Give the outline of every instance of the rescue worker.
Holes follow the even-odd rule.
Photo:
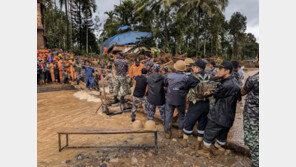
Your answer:
[[[166,66],[164,66],[161,71],[161,73],[165,78],[167,76],[168,72],[168,67]]]
[[[224,146],[226,145],[228,133],[233,124],[235,116],[237,101],[241,100],[240,88],[236,80],[232,74],[233,67],[231,62],[227,61],[223,61],[220,66],[216,66],[219,68],[218,75],[221,79],[221,83],[217,87],[213,93],[207,92],[207,97],[212,96],[216,99],[216,102],[213,109],[209,111],[208,117],[208,121],[206,126],[201,150],[197,150],[197,153],[203,156],[209,157],[216,153],[222,153],[225,151]],[[212,144],[215,142],[214,147]]]
[[[118,98],[117,98],[121,85],[123,89],[123,94],[121,96],[121,102],[125,101],[124,100],[124,96],[128,93],[128,87],[127,78],[126,74],[128,70],[128,63],[124,58],[122,53],[120,52],[118,52],[117,55],[118,56],[116,60],[114,61],[115,71],[116,69],[115,84],[114,97],[114,101],[115,103],[119,102]]]
[[[147,81],[148,85],[147,100],[147,104],[146,108],[147,112],[147,120],[152,120],[154,119],[154,115],[157,107],[161,116],[162,123],[164,124],[165,110],[165,99],[164,82],[164,78],[159,72],[160,67],[158,64],[154,64],[151,69],[152,70],[152,74],[149,75]]]
[[[191,64],[195,63],[194,62],[191,58],[187,58],[183,61],[186,63],[186,72],[185,70],[186,74],[185,72],[186,75],[190,75],[192,71]]]
[[[147,77],[146,79],[147,70],[146,68],[142,68],[141,71],[142,75],[137,75],[135,78],[135,86],[133,94],[133,104],[131,118],[132,122],[134,122],[136,117],[136,112],[139,104],[141,103],[145,111],[146,111],[146,97],[145,97],[147,85]]]
[[[62,68],[62,61],[60,57],[58,59],[57,67],[58,65],[59,73],[59,81],[62,82],[63,82]]]
[[[251,154],[252,166],[257,167],[259,166],[259,72],[254,75],[249,77],[248,77],[243,88],[242,88],[241,92],[242,96],[247,94],[247,96],[245,100],[245,104],[243,113],[244,133],[244,140],[245,144],[249,147],[250,153]],[[256,66],[259,67],[259,54],[256,58]]]
[[[243,84],[241,80],[240,81],[240,77],[238,73],[239,64],[238,61],[231,61],[233,68],[232,74],[237,81],[240,86],[240,88]]]
[[[95,72],[93,68],[90,66],[89,67],[89,62],[86,61],[85,64],[85,66],[81,66],[83,67],[81,68],[85,70],[85,77],[86,87],[90,89],[91,90],[94,86],[94,78],[93,73]]]
[[[141,63],[139,58],[135,58],[133,65],[130,67],[129,72],[129,77],[133,78],[137,76],[142,74],[141,71],[144,67],[145,69],[145,66]]]
[[[82,75],[82,71],[81,64],[80,65],[79,61],[76,61],[74,65],[75,72],[76,74],[76,84],[79,85]]]
[[[206,74],[204,70],[205,70],[206,66],[206,62],[200,59],[194,63],[191,63],[193,71],[192,75],[196,78],[197,78],[199,83],[196,87],[190,89],[188,95],[189,106],[186,115],[185,121],[185,125],[183,129],[183,139],[181,142],[182,146],[187,147],[188,139],[189,135],[191,135],[193,131],[193,129],[197,121],[198,121],[197,134],[197,142],[196,149],[199,149],[199,146],[203,139],[204,132],[207,122],[207,115],[209,112],[209,99],[207,98],[199,98],[198,95],[203,93],[199,87],[203,86],[199,84],[203,81],[209,81],[210,79],[210,75]]]
[[[148,76],[152,73],[151,67],[152,67],[154,63],[151,55],[150,52],[146,51],[145,54],[145,58],[149,60],[145,63],[145,68],[147,69],[148,73],[147,72]]]
[[[185,75],[184,72],[186,69],[186,64],[183,60],[178,60],[174,65],[175,72],[173,73],[168,74],[164,81],[164,86],[167,87],[166,99],[165,114],[165,126],[164,128],[165,132],[165,136],[168,140],[172,135],[171,130],[173,114],[176,107],[178,111],[178,137],[182,139],[185,118],[186,98],[187,92],[188,94],[189,89],[194,87],[198,84],[198,80],[194,77],[191,75]]]
[[[58,63],[56,62],[54,62],[54,70],[55,78],[55,82],[61,82],[60,79],[59,74],[59,70]]]
[[[113,79],[112,71],[111,70],[113,69],[110,69],[106,70],[105,82],[106,81],[107,81],[109,90],[109,93],[113,93],[114,88]]]
[[[74,61],[73,57],[71,57],[69,62],[70,66],[70,70],[69,68],[70,72],[71,80],[74,81],[76,80],[76,75],[74,66],[75,64],[75,59]]]
[[[55,82],[55,78],[54,69],[54,64],[52,61],[49,65],[49,69],[52,82]]]
[[[94,77],[94,89],[98,91],[100,91],[99,81],[101,80],[101,76],[98,71],[99,70],[95,70]]]

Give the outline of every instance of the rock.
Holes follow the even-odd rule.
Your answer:
[[[117,158],[112,158],[114,159],[110,159],[110,162],[118,162],[120,160]]]
[[[139,162],[138,161],[136,157],[135,159],[134,155],[131,159],[132,164],[135,165]]]
[[[172,141],[177,142],[177,139],[173,138]]]
[[[78,154],[76,159],[79,160],[83,160],[84,159],[82,154]]]
[[[71,160],[66,160],[66,162],[67,164],[71,162]]]
[[[199,157],[199,154],[196,153],[195,156],[198,157]]]

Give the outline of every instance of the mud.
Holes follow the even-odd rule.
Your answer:
[[[157,129],[160,131],[158,140],[159,144],[159,153],[155,156],[153,148],[146,147],[138,149],[121,148],[103,149],[94,148],[82,149],[66,149],[61,152],[58,151],[58,137],[57,132],[67,128],[85,128],[89,127],[96,128],[131,128],[132,124],[130,120],[130,113],[125,113],[120,115],[108,116],[102,113],[100,109],[98,113],[95,112],[99,106],[100,102],[86,98],[78,98],[90,95],[93,93],[88,91],[88,95],[78,91],[72,90],[40,93],[37,94],[37,161],[38,167],[53,166],[73,166],[77,167],[92,166],[100,166],[104,164],[111,166],[189,166],[196,166],[200,167],[213,166],[228,166],[237,167],[250,166],[251,162],[248,157],[228,151],[224,154],[209,159],[202,157],[197,157],[194,150],[194,146],[196,138],[192,137],[189,138],[189,148],[182,148],[177,138],[175,128],[173,131],[173,140],[168,140],[164,138],[163,127],[159,121],[157,121]],[[136,146],[141,145],[150,146],[154,146],[154,138],[152,134],[124,134],[120,135],[71,135],[69,141],[72,146],[76,145],[83,146]],[[239,109],[237,115],[237,119],[231,133],[229,135],[229,139],[233,141],[238,141],[239,144],[243,144],[242,117],[242,108],[238,105]],[[138,113],[136,118],[145,122],[147,116],[142,113]],[[61,144],[65,144],[64,139]]]

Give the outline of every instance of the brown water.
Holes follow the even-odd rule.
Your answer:
[[[57,132],[69,128],[82,128],[86,127],[99,128],[131,128],[130,113],[123,114],[110,117],[100,112],[95,113],[100,103],[98,102],[87,101],[87,99],[79,99],[73,95],[78,92],[72,90],[68,91],[62,91],[42,93],[38,93],[37,98],[37,150],[37,161],[38,167],[49,166],[74,166],[78,164],[81,166],[98,166],[102,157],[102,150],[105,150],[110,158],[119,157],[118,161],[109,163],[109,165],[122,166],[131,166],[132,161],[132,157],[136,158],[138,162],[136,166],[250,166],[250,158],[229,152],[229,155],[223,155],[209,159],[201,157],[196,157],[193,149],[196,138],[190,137],[190,147],[185,149],[180,146],[179,139],[170,140],[164,139],[163,128],[160,124],[156,126],[160,132],[159,139],[159,145],[160,147],[158,156],[153,154],[154,149],[142,150],[138,150],[130,149],[126,150],[118,149],[66,149],[61,152],[58,151],[58,137]],[[69,141],[71,145],[89,146],[110,145],[135,145],[140,144],[153,146],[154,142],[154,137],[150,134],[143,134],[127,135],[71,135]],[[241,129],[238,129],[231,134],[231,138],[235,138],[235,136],[240,136],[244,133]],[[138,113],[136,118],[144,121],[146,120],[146,114]],[[88,158],[81,160],[76,159],[78,154],[86,155]],[[173,130],[173,137],[176,138],[176,130]],[[66,144],[63,139],[61,144]],[[67,164],[65,160],[70,160]]]

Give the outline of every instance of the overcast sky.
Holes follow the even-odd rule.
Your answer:
[[[232,14],[237,11],[240,12],[247,17],[247,32],[250,32],[254,34],[258,42],[259,42],[259,0],[229,0],[229,4],[225,11],[225,15],[227,20],[229,20]],[[114,5],[119,5],[120,1],[121,0],[96,0],[97,6],[97,11],[99,12],[99,16],[101,20],[104,23],[107,18],[107,16],[104,12],[113,10],[114,9]]]

